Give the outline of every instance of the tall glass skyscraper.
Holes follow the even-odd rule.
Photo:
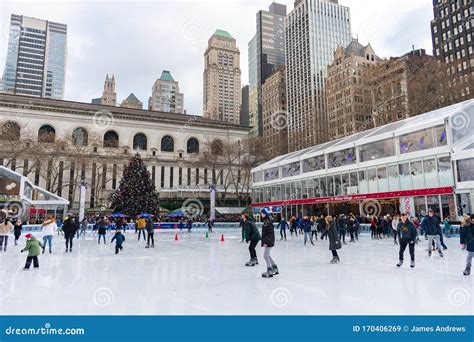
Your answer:
[[[257,13],[256,18],[256,33],[252,39],[248,44],[249,86],[249,104],[250,126],[253,127],[251,133],[254,135],[261,135],[263,123],[262,120],[262,107],[261,98],[262,86],[267,78],[280,66],[285,65],[285,45],[284,22],[286,14],[286,6],[276,3],[272,3],[267,11],[262,10]]]
[[[288,146],[290,152],[323,143],[328,140],[328,130],[324,83],[327,72],[327,66],[333,62],[334,52],[338,46],[346,46],[351,42],[350,15],[349,8],[338,4],[338,0],[296,0],[295,7],[288,15],[285,27],[287,79],[288,127]]]
[[[67,48],[67,26],[63,24],[12,14],[11,19],[6,63],[3,76],[2,92],[25,95],[60,99],[64,98],[65,75]]]

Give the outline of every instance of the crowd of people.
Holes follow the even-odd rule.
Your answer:
[[[440,220],[430,208],[428,213],[419,220],[404,213],[400,215],[386,215],[380,218],[375,216],[369,217],[366,222],[370,223],[371,238],[375,240],[393,238],[394,244],[399,245],[398,262],[395,266],[402,267],[404,260],[404,253],[408,246],[410,256],[410,267],[415,268],[415,245],[421,243],[420,236],[424,236],[427,242],[428,258],[435,250],[442,259],[447,248],[443,240],[444,234],[452,234],[451,223],[446,219],[442,224]],[[283,216],[278,215],[276,228],[280,233],[280,240],[287,240],[286,230],[290,230],[290,235],[304,235],[303,242],[305,246],[308,241],[314,246],[313,238],[318,241],[318,233],[321,240],[329,240],[329,249],[332,254],[331,264],[336,264],[340,262],[338,251],[346,242],[346,235],[350,237],[349,243],[354,243],[359,240],[360,227],[363,220],[358,216],[341,214],[337,216],[307,216],[299,217],[291,216],[288,222]],[[266,278],[279,274],[278,268],[270,256],[271,249],[274,247],[275,241],[274,225],[273,220],[267,209],[263,208],[259,215],[263,224],[261,236],[253,218],[246,214],[242,215],[241,223],[242,231],[242,241],[249,243],[250,260],[244,265],[249,266],[258,265],[256,247],[260,241],[264,251],[264,257],[268,270],[261,275]],[[470,275],[474,253],[474,214],[462,218],[460,228],[460,240],[461,248],[467,251],[466,266],[463,275]]]
[[[350,243],[356,243],[359,238],[361,224],[365,221],[361,217],[353,214],[333,216],[291,216],[288,221],[280,215],[274,219],[267,209],[263,209],[259,214],[262,224],[261,234],[252,216],[245,214],[241,216],[242,241],[249,243],[250,260],[244,265],[249,266],[258,265],[256,248],[259,242],[264,250],[263,255],[268,269],[261,276],[269,278],[279,274],[278,268],[271,256],[271,252],[275,245],[275,228],[280,234],[280,240],[287,240],[287,229],[292,236],[304,235],[303,244],[312,243],[318,240],[328,240],[329,249],[332,254],[331,264],[338,264],[341,260],[338,252],[346,243],[346,236]],[[38,255],[47,252],[52,253],[53,240],[56,235],[64,235],[66,253],[72,252],[74,239],[85,235],[89,225],[93,225],[93,231],[97,233],[97,244],[107,244],[106,234],[111,230],[116,230],[110,242],[115,244],[115,254],[122,252],[126,236],[121,232],[133,227],[138,241],[143,240],[146,248],[155,248],[154,234],[156,227],[162,222],[168,222],[165,217],[149,215],[136,217],[133,221],[130,217],[86,217],[80,221],[74,214],[68,214],[63,222],[52,216],[41,221],[42,242],[38,240],[30,233],[25,235],[27,242],[23,251],[29,251],[24,269],[29,269],[33,261],[34,267],[39,267]],[[451,225],[448,220],[441,222],[432,209],[428,214],[419,219],[404,214],[367,217],[365,222],[369,224],[372,239],[393,239],[394,244],[399,245],[399,260],[396,266],[401,267],[404,262],[404,253],[408,246],[410,257],[410,267],[415,268],[415,245],[421,243],[420,236],[425,236],[428,256],[431,257],[435,250],[442,259],[446,248],[443,237],[452,234]],[[460,236],[461,247],[467,251],[466,266],[463,275],[470,275],[474,250],[474,215],[464,216],[461,221]],[[23,223],[20,219],[14,220],[4,216],[0,221],[0,251],[7,251],[9,234],[13,233],[15,246],[17,245],[22,232]],[[208,232],[212,232],[214,221],[200,218],[180,218],[175,227],[180,230],[187,229],[190,233],[194,222],[207,222]]]

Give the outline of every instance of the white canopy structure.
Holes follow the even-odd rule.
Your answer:
[[[48,214],[55,215],[59,212],[63,215],[66,214],[69,201],[42,188],[33,184],[27,177],[22,175],[3,166],[0,166],[0,203],[4,210],[15,216],[20,216],[25,218],[29,218],[30,213],[34,211],[36,213],[40,211]]]
[[[413,197],[414,193],[396,195],[394,192],[400,191],[427,190],[433,195],[459,194],[458,206],[464,206],[466,212],[473,211],[474,167],[474,100],[468,100],[460,103],[362,132],[343,138],[277,157],[253,169],[253,206],[262,206],[304,204],[311,204],[329,198],[326,203],[344,201],[343,196],[365,194],[367,198],[375,194],[380,197]],[[425,208],[432,205],[425,200]],[[432,190],[444,188],[442,192]],[[390,193],[390,195],[382,196],[381,193]],[[456,204],[451,200],[451,208]]]

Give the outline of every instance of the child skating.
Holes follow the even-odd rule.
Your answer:
[[[118,254],[120,250],[121,252],[123,248],[123,242],[125,241],[125,237],[121,232],[120,230],[116,230],[115,234],[112,239],[111,242],[112,244],[115,240],[115,254]]]
[[[38,255],[40,254],[40,250],[43,246],[42,245],[32,234],[29,233],[24,236],[27,240],[25,248],[21,250],[22,253],[26,251],[28,251],[28,253],[26,261],[24,268],[24,270],[29,270],[30,266],[33,261],[34,267],[35,268],[39,268],[39,264]]]

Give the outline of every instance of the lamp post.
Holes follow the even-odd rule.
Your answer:
[[[79,199],[79,222],[81,222],[83,220],[85,212],[85,204],[86,190],[88,186],[88,183],[83,180],[81,180],[78,184],[80,193],[79,194],[80,198]]]
[[[210,218],[213,222],[215,219],[215,208],[216,190],[216,186],[213,184],[212,183],[209,187],[210,195]]]

